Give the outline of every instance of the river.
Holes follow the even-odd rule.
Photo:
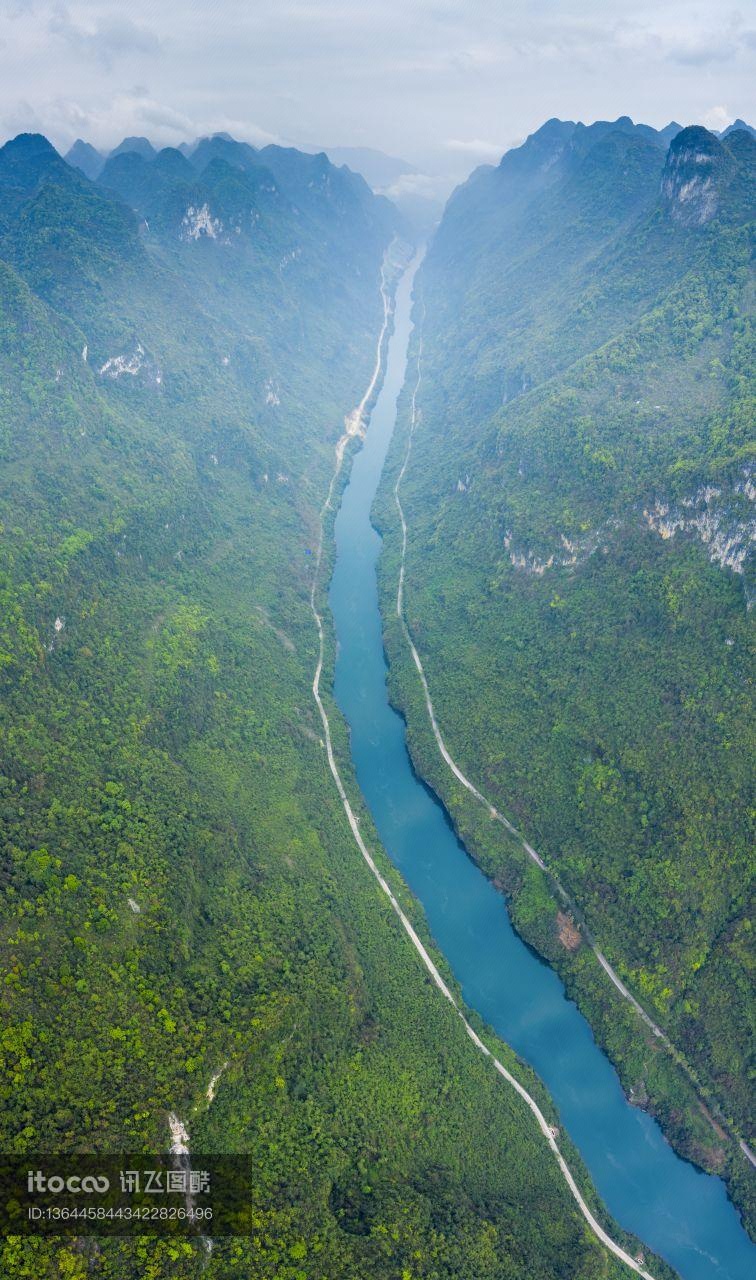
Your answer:
[[[469,858],[454,832],[442,807],[414,774],[406,747],[404,720],[389,706],[376,573],[382,541],[370,522],[370,512],[395,424],[397,398],[405,378],[411,326],[411,288],[417,260],[400,281],[383,385],[372,413],[365,443],[356,456],[335,523],[336,559],[329,595],[338,641],[334,695],[351,729],[351,750],[358,780],[386,851],[423,906],[436,943],[444,953],[468,1002],[538,1073],[553,1097],[562,1123],[582,1155],[600,1195],[615,1219],[676,1268],[683,1280],[752,1280],[756,1273],[756,1253],[719,1179],[702,1173],[676,1156],[653,1119],[627,1102],[613,1067],[595,1042],[588,1023],[566,995],[558,977],[514,933],[502,897]]]

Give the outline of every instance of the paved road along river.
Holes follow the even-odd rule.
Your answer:
[[[423,905],[436,942],[449,961],[468,1003],[535,1068],[550,1090],[564,1126],[579,1149],[603,1199],[616,1220],[668,1260],[685,1280],[752,1280],[756,1274],[756,1252],[719,1180],[699,1172],[674,1154],[653,1119],[627,1103],[613,1068],[594,1041],[589,1025],[565,995],[558,977],[523,944],[511,927],[503,899],[472,862],[457,839],[441,806],[414,775],[406,747],[403,721],[388,704],[376,575],[381,540],[370,522],[370,511],[395,423],[396,402],[406,374],[413,269],[409,269],[398,287],[394,332],[389,344],[385,380],[372,414],[365,444],[356,456],[335,524],[337,555],[329,596],[338,639],[334,694],[351,727],[351,747],[358,780],[386,850]]]

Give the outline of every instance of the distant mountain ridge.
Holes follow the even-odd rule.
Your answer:
[[[164,148],[157,153],[145,139],[126,139],[96,170],[97,185],[116,194],[144,218],[149,231],[211,241],[228,246],[230,239],[255,225],[283,242],[281,216],[326,228],[329,235],[361,236],[365,220],[398,230],[401,220],[387,200],[374,196],[362,176],[332,164],[323,152],[316,155],[273,145],[258,149],[222,133],[201,139],[186,149]],[[95,172],[92,157],[77,144],[76,156]]]
[[[740,131],[744,131],[756,136],[756,129],[752,126],[748,124],[742,119],[738,118],[724,129],[717,134],[718,137],[725,138],[731,133]]]
[[[106,159],[95,147],[81,139],[77,139],[71,147],[65,154],[64,158],[68,164],[84,173],[89,179],[95,179],[101,170]]]
[[[371,147],[332,146],[321,149],[336,167],[347,166],[353,173],[361,175],[374,191],[391,199],[416,233],[427,235],[441,216],[443,205],[430,179],[409,162]],[[643,139],[664,150],[683,127],[674,121],[659,130],[643,124],[634,124],[628,115],[613,121],[599,121],[589,126],[575,121],[549,120],[519,148],[507,152],[500,163],[513,174],[519,165],[527,165],[541,154],[545,163],[556,163],[554,144],[558,139],[564,149],[585,150],[602,132],[621,131]],[[145,137],[127,137],[108,153],[99,151],[79,138],[65,155],[66,161],[93,179],[100,177],[108,162],[118,156],[133,153],[150,162],[160,150]],[[198,165],[208,154],[232,156],[231,163],[238,167],[244,155],[250,163],[267,163],[262,158],[267,149],[236,141],[228,132],[220,132],[161,150],[175,150]],[[724,137],[740,128],[753,132],[743,121],[736,120],[717,136]],[[307,148],[302,154],[315,154],[315,148]]]
[[[407,161],[371,147],[325,146],[321,148],[335,165],[345,165],[354,171],[360,173],[374,190],[384,190],[389,187],[401,177],[418,173],[417,167]]]
[[[402,159],[371,147],[334,145],[321,148],[337,166],[344,165],[361,174],[373,189],[385,189],[402,177],[418,173],[416,166]],[[78,138],[64,155],[67,162],[81,169],[89,177],[96,177],[106,160],[123,153],[133,152],[152,159],[160,149],[145,137],[131,136],[125,138],[109,151],[103,151]],[[613,122],[598,122],[590,126],[570,121],[550,120],[530,137],[534,138],[557,127],[568,137],[587,129],[610,128],[631,129],[661,146],[666,146],[683,127],[675,121],[659,130],[641,123],[634,125],[630,117],[624,116]],[[176,149],[187,157],[202,143],[217,139],[228,142],[235,141],[228,132],[220,132],[176,145]],[[745,130],[753,134],[756,130],[739,117],[720,132],[714,131],[715,136],[722,138],[735,131]],[[312,153],[317,149],[310,147],[304,149],[305,153]],[[237,144],[256,150],[249,144]]]

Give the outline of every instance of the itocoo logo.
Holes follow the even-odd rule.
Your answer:
[[[72,1175],[66,1178],[56,1175],[48,1177],[40,1170],[29,1170],[27,1177],[27,1188],[29,1193],[50,1194],[56,1195],[65,1192],[72,1194],[103,1193],[109,1190],[110,1184],[109,1180],[106,1176],[86,1175],[81,1177],[77,1175]]]

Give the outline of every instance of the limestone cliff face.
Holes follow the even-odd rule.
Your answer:
[[[728,152],[714,135],[705,129],[697,126],[684,129],[671,143],[661,185],[661,195],[671,217],[685,225],[704,225],[717,215],[720,202],[722,185],[726,179],[728,164]]]
[[[753,602],[753,552],[756,545],[756,474],[753,468],[745,467],[737,477],[718,486],[704,485],[678,500],[657,496],[642,509],[642,520],[666,541],[679,534],[695,536],[703,543],[712,562],[743,577],[746,598],[750,606]],[[575,570],[597,552],[609,553],[611,537],[637,520],[637,509],[626,521],[611,519],[571,540],[564,532],[558,534],[550,554],[537,555],[533,549],[517,541],[516,534],[509,526],[504,532],[503,543],[513,568],[530,575],[541,576],[551,569]]]
[[[696,227],[705,225],[715,218],[733,224],[741,224],[753,218],[754,198],[754,174],[756,170],[756,138],[747,126],[736,128],[721,139],[700,126],[692,126],[681,131],[671,142],[661,182],[660,201],[670,217],[684,226]]]
[[[753,469],[747,467],[734,482],[726,486],[703,486],[677,503],[657,498],[654,503],[642,512],[648,525],[666,539],[672,538],[679,532],[693,534],[705,544],[711,561],[742,575],[747,571],[749,557],[756,542],[756,518],[754,511],[756,492]]]

